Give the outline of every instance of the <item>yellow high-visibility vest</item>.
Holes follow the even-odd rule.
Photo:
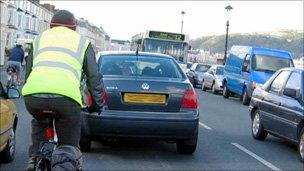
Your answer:
[[[33,41],[33,65],[32,70],[22,90],[22,96],[37,94],[56,94],[68,97],[76,101],[82,106],[82,99],[80,89],[80,82],[84,58],[85,52],[90,42],[85,38],[76,32],[65,27],[55,27],[45,31]]]

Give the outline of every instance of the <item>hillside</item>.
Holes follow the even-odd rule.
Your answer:
[[[304,57],[304,48],[303,50],[304,42],[303,31],[289,30],[282,30],[275,33],[265,33],[243,34],[233,34],[229,35],[229,44],[228,49],[230,49],[232,45],[244,45],[264,47],[280,49],[286,50],[291,52],[294,58]],[[202,49],[210,51],[212,53],[224,53],[225,41],[225,35],[220,35],[218,36],[209,36],[203,37],[196,39],[190,40],[190,44],[193,49]]]

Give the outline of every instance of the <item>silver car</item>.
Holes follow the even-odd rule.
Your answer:
[[[208,71],[204,73],[202,83],[202,90],[205,91],[209,88],[211,89],[213,94],[215,94],[219,91],[222,91],[223,87],[222,86],[223,77],[224,67],[223,65],[213,65]]]

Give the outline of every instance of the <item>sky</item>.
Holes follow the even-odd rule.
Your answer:
[[[277,31],[281,29],[290,29],[303,30],[303,6],[304,1],[40,1],[43,3],[49,3],[54,5],[59,9],[65,9],[71,11],[78,18],[82,17],[97,26],[102,26],[112,39],[130,40],[132,36],[146,30],[153,30],[173,32],[180,32],[181,28],[181,22],[182,18],[181,11],[185,11],[183,32],[188,35],[192,39],[204,36],[225,34],[226,27],[227,13],[225,9],[226,5],[230,4],[233,8],[230,12],[230,22],[229,33],[241,33],[270,32]]]

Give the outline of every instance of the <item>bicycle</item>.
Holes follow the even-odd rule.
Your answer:
[[[55,124],[55,119],[57,115],[57,112],[49,110],[45,110],[38,112],[38,117],[48,118],[48,126],[45,132],[45,139],[41,144],[40,150],[36,156],[34,170],[37,171],[51,171],[52,166],[51,163],[52,156],[53,152],[56,148],[58,144],[58,138],[56,133]]]
[[[7,88],[16,88],[18,86],[17,81],[17,75],[16,68],[12,67],[14,66],[9,66],[7,69],[7,85],[6,83]]]

